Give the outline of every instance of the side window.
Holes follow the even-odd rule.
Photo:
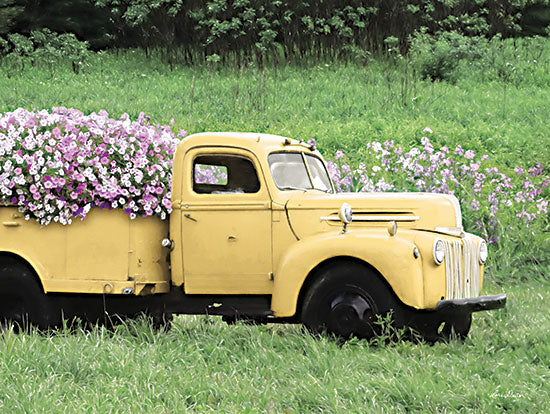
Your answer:
[[[248,193],[257,193],[260,189],[260,184],[256,170],[251,160],[245,157],[234,155],[200,155],[195,158],[193,164],[193,192],[201,194],[225,194]]]

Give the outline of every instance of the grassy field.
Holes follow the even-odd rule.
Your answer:
[[[388,345],[355,341],[342,344],[329,338],[315,339],[296,326],[227,326],[214,317],[179,317],[169,333],[155,333],[144,321],[123,325],[113,332],[98,328],[88,332],[16,335],[7,330],[0,337],[0,412],[183,412],[187,411],[238,412],[369,412],[457,412],[544,412],[550,397],[550,322],[550,284],[541,269],[525,268],[518,282],[515,268],[503,267],[499,279],[489,272],[485,293],[507,292],[510,300],[505,310],[475,315],[470,339],[432,345],[404,342]],[[74,107],[86,113],[105,109],[115,118],[127,111],[133,118],[143,111],[161,124],[175,119],[175,129],[184,128],[190,133],[212,130],[229,130],[267,132],[306,139],[316,136],[321,151],[331,157],[338,148],[360,155],[368,141],[390,139],[407,146],[419,144],[425,127],[431,127],[434,145],[461,145],[490,155],[502,169],[542,162],[548,174],[550,101],[548,86],[549,50],[542,50],[534,75],[512,83],[477,74],[463,76],[455,83],[421,81],[389,61],[375,61],[366,66],[322,64],[309,68],[228,69],[208,67],[176,68],[174,72],[154,61],[144,60],[140,52],[95,55],[83,75],[75,75],[64,67],[54,74],[36,67],[9,78],[0,66],[0,113],[21,107],[41,109],[56,106]],[[547,236],[536,234],[538,242],[548,241]]]
[[[0,411],[5,412],[371,412],[545,412],[550,398],[550,345],[548,341],[550,302],[550,285],[546,282],[508,286],[509,304],[505,310],[476,314],[470,337],[464,342],[454,340],[433,345],[409,342],[386,345],[356,341],[341,344],[329,338],[315,339],[297,326],[278,325],[256,326],[243,325],[227,326],[215,317],[183,317],[177,319],[172,330],[167,333],[156,333],[143,321],[120,326],[113,332],[98,328],[90,332],[60,333],[52,335],[4,333],[0,339]],[[501,287],[489,286],[487,291],[498,292]]]
[[[30,68],[21,76],[0,76],[0,112],[20,107],[41,109],[56,106],[74,107],[86,113],[105,109],[114,117],[126,112],[135,118],[142,111],[160,123],[166,123],[174,117],[176,128],[184,128],[190,133],[209,131],[243,131],[266,132],[306,139],[316,136],[321,151],[331,156],[336,149],[360,151],[368,141],[392,139],[401,144],[419,143],[426,125],[434,131],[432,138],[435,144],[464,145],[493,154],[504,163],[550,159],[550,151],[547,122],[550,117],[550,96],[540,83],[550,82],[545,73],[534,79],[526,78],[524,82],[512,83],[474,77],[462,79],[456,83],[420,81],[387,61],[376,61],[365,67],[352,65],[322,64],[308,68],[295,67],[269,68],[262,72],[252,68],[238,69],[199,67],[180,67],[171,72],[157,61],[144,59],[140,51],[133,51],[119,56],[108,54],[94,56],[85,74],[76,76],[66,68],[52,75],[41,68]],[[544,55],[550,72],[550,46]]]

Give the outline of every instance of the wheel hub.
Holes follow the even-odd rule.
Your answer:
[[[329,322],[329,327],[331,331],[346,337],[353,335],[360,337],[368,336],[373,330],[371,325],[375,314],[373,307],[366,298],[356,293],[345,293],[336,297],[331,303]]]

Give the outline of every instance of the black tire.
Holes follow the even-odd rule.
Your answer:
[[[172,313],[162,313],[150,314],[153,330],[160,332],[167,332],[172,329],[173,319],[174,319]]]
[[[322,268],[316,276],[315,280],[306,293],[303,301],[301,317],[303,323],[309,330],[317,333],[325,332],[345,338],[353,336],[360,338],[370,338],[379,332],[381,327],[378,321],[380,317],[384,318],[388,313],[392,312],[392,318],[400,317],[400,304],[382,278],[365,265],[355,262],[342,261],[332,263]]]
[[[3,325],[12,323],[17,330],[24,329],[30,325],[38,327],[40,329],[45,329],[56,324],[55,312],[53,311],[53,307],[37,281],[33,271],[27,266],[14,257],[0,257],[0,320]]]
[[[468,315],[458,316],[450,321],[445,322],[445,324],[440,334],[443,339],[450,339],[454,338],[462,340],[466,339],[470,330],[472,321],[472,314],[466,314]]]

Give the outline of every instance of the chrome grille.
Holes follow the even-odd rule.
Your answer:
[[[445,248],[446,289],[446,299],[456,299],[479,296],[480,286],[480,279],[479,250],[476,241],[470,238],[466,238],[459,240],[443,240]]]

